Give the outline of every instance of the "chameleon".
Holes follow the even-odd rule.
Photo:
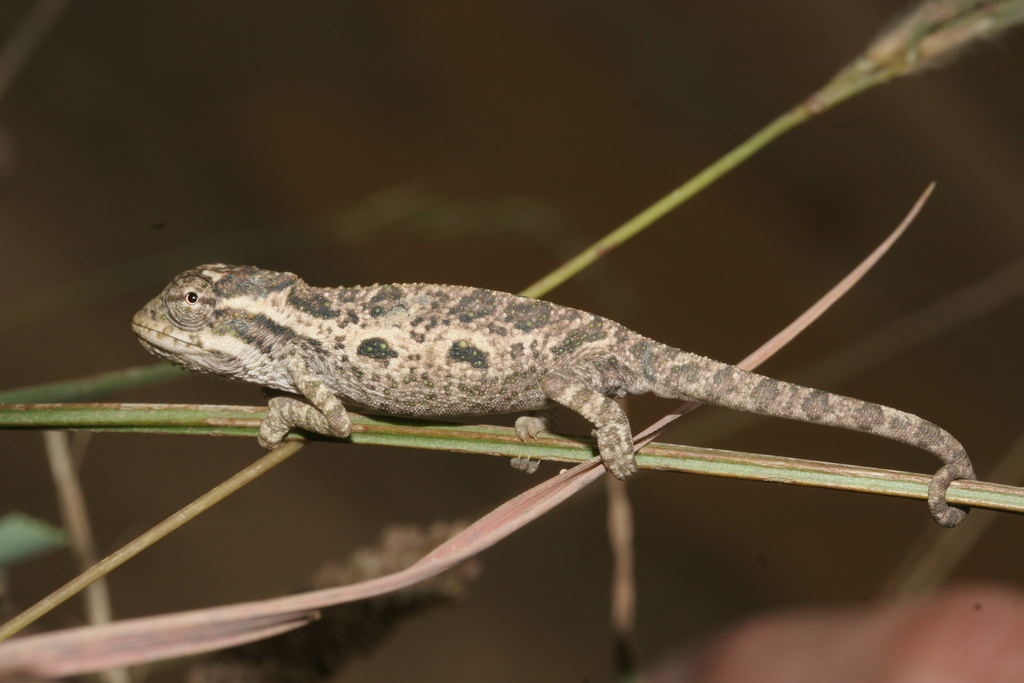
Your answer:
[[[576,412],[593,424],[599,456],[610,474],[625,480],[637,470],[629,421],[615,398],[646,393],[874,434],[926,450],[944,462],[929,482],[928,506],[939,525],[952,528],[965,518],[967,510],[947,504],[946,489],[952,480],[977,478],[964,447],[948,432],[929,421],[894,408],[778,380],[659,343],[606,318],[567,306],[476,287],[429,284],[386,284],[330,288],[313,287],[292,273],[213,263],[184,271],[132,318],[132,327],[145,349],[187,369],[256,383],[285,394],[271,398],[257,440],[266,449],[279,445],[292,427],[345,439],[352,430],[348,407],[399,416],[435,417],[523,413],[515,422],[515,432],[524,443],[554,429],[554,412],[559,404]]]

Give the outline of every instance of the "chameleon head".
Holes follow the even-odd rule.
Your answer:
[[[215,264],[202,266],[177,275],[162,292],[133,317],[132,328],[145,348],[152,353],[191,370],[245,379],[251,370],[262,365],[260,356],[264,352],[248,333],[252,329],[253,309],[251,302],[262,300],[269,292],[289,288],[298,278],[288,273],[274,273],[247,266],[233,266]]]

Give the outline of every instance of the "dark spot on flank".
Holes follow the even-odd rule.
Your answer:
[[[476,289],[471,294],[463,296],[457,304],[449,310],[449,314],[458,316],[459,322],[468,323],[479,318],[493,314],[496,308],[496,300],[495,293],[485,289]]]
[[[513,324],[515,328],[525,332],[529,332],[547,325],[550,319],[551,311],[551,306],[548,302],[524,300],[511,303],[505,309],[505,322]]]
[[[802,410],[809,420],[819,422],[824,420],[826,416],[830,415],[832,411],[829,401],[829,392],[822,390],[813,390],[803,400],[801,406]]]
[[[397,352],[391,348],[387,341],[381,338],[370,338],[361,342],[357,350],[357,354],[367,357],[377,359],[384,359],[393,358],[398,356]]]
[[[524,355],[525,351],[523,343],[519,342],[512,344],[509,348],[509,354],[511,358],[516,359],[520,358]]]
[[[487,358],[487,354],[477,348],[472,346],[466,341],[458,341],[453,343],[449,351],[449,357],[457,362],[464,362],[469,363],[473,368],[488,368]]]
[[[295,286],[289,292],[287,298],[288,304],[299,310],[319,319],[332,319],[340,316],[341,312],[333,308],[331,302],[319,291],[314,288]]]
[[[359,322],[359,318],[358,315],[351,311],[349,312],[348,313],[348,317],[349,321],[353,324],[357,324]]]

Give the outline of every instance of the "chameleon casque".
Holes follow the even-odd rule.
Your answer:
[[[189,369],[247,381],[306,398],[279,396],[269,400],[269,412],[259,431],[259,443],[269,449],[279,444],[292,427],[343,438],[352,431],[345,405],[400,416],[435,417],[525,412],[514,425],[524,442],[549,429],[556,403],[572,409],[592,423],[602,462],[615,477],[625,479],[637,470],[629,422],[614,398],[644,393],[871,433],[930,451],[944,462],[931,481],[928,497],[930,511],[939,524],[950,528],[964,519],[966,511],[946,504],[945,490],[951,480],[976,478],[964,447],[948,432],[917,416],[888,407],[774,379],[658,343],[605,318],[565,306],[480,288],[427,284],[392,284],[318,289],[294,275],[245,266],[213,264],[183,272],[133,318],[132,328],[148,351]]]

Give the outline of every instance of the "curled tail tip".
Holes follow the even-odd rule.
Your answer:
[[[947,528],[952,528],[957,526],[966,519],[969,510],[951,506],[943,500],[939,500],[937,504],[929,503],[929,507],[934,520],[942,527]]]
[[[942,527],[951,528],[960,524],[967,516],[968,510],[963,508],[950,506],[946,499],[946,493],[949,485],[953,480],[960,479],[973,480],[977,478],[970,462],[964,453],[963,459],[947,464],[937,471],[930,482],[928,494],[928,503],[931,514],[937,523]]]

